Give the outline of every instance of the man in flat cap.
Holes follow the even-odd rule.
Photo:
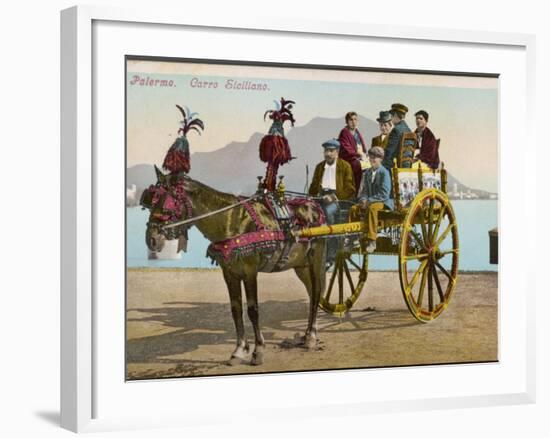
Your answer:
[[[371,147],[379,146],[385,149],[387,146],[390,132],[393,128],[392,117],[391,113],[388,111],[379,111],[379,117],[375,120],[379,123],[380,135],[373,137],[371,141]]]
[[[322,197],[322,205],[326,215],[328,224],[333,224],[339,209],[338,202],[340,200],[353,201],[356,191],[354,183],[354,177],[352,168],[350,164],[344,160],[338,158],[340,146],[339,140],[332,139],[323,143],[324,153],[324,161],[317,164],[309,190],[309,196]]]
[[[432,169],[437,169],[439,165],[439,158],[437,141],[432,131],[427,126],[429,115],[425,110],[419,110],[415,115],[416,125],[417,127],[415,131],[417,137],[419,148],[419,152],[415,159],[415,163],[413,163],[413,168],[422,167],[426,167]]]
[[[339,201],[353,201],[355,197],[356,192],[352,167],[347,161],[338,158],[340,146],[339,140],[334,139],[324,142],[322,145],[324,149],[324,160],[317,165],[315,169],[312,182],[309,188],[309,196],[321,197],[321,205],[326,216],[327,224],[334,224],[340,209]],[[326,262],[329,264],[334,261],[338,244],[337,239],[328,239]]]
[[[350,210],[350,221],[359,221],[361,217],[361,209],[365,214],[365,218],[367,229],[367,242],[366,249],[368,253],[374,252],[376,248],[377,231],[378,221],[378,212],[384,208],[393,209],[393,199],[390,198],[391,188],[391,180],[390,171],[385,168],[382,164],[385,153],[381,147],[376,146],[369,149],[368,154],[371,167],[366,170],[363,174],[362,189],[358,196],[358,204],[354,205]]]
[[[367,167],[366,152],[366,146],[363,137],[358,129],[358,116],[356,112],[350,111],[345,116],[346,125],[340,132],[338,139],[341,145],[339,153],[339,157],[349,163],[352,167],[356,192],[358,191],[361,180],[362,171]]]
[[[390,112],[392,116],[393,128],[389,135],[388,143],[385,149],[385,156],[382,165],[389,170],[393,167],[393,160],[399,156],[400,150],[399,150],[401,143],[403,134],[412,132],[404,119],[409,109],[404,105],[400,103],[392,104]]]

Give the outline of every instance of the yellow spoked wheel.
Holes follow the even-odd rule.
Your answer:
[[[412,202],[403,224],[399,253],[399,269],[401,286],[404,298],[410,311],[415,318],[422,322],[429,322],[441,314],[448,306],[456,285],[458,268],[459,245],[456,218],[451,204],[445,193],[436,189],[427,189],[420,192]]]
[[[340,249],[337,253],[333,264],[327,268],[328,278],[328,282],[325,291],[320,300],[320,307],[327,313],[338,316],[343,316],[346,312],[350,310],[360,295],[366,281],[368,272],[368,254],[362,250],[351,252]]]

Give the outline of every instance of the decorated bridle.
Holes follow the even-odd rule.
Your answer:
[[[187,239],[187,230],[191,225],[185,223],[174,225],[174,222],[181,221],[185,213],[185,219],[191,218],[193,213],[191,200],[184,187],[186,175],[190,170],[190,152],[187,134],[193,130],[200,134],[204,127],[203,121],[195,117],[199,114],[190,111],[189,108],[176,105],[182,116],[181,126],[178,130],[178,136],[166,154],[162,166],[165,170],[169,171],[170,175],[165,175],[155,166],[158,181],[143,192],[140,201],[141,206],[150,210],[152,218],[156,219],[147,223],[148,232],[155,230],[169,240],[176,239],[182,236]]]
[[[154,230],[163,235],[169,240],[176,239],[184,235],[187,239],[187,231],[190,226],[189,224],[183,224],[167,227],[166,226],[183,219],[191,218],[193,214],[193,209],[191,200],[184,186],[185,180],[185,176],[178,178],[173,184],[165,184],[160,181],[146,189],[141,196],[140,203],[141,206],[150,210],[152,218],[156,219],[147,223],[148,229]]]

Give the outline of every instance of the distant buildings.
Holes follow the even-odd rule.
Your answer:
[[[127,187],[126,192],[126,206],[136,206],[137,202],[136,198],[137,190],[136,184],[131,184],[130,188]]]
[[[130,187],[126,187],[126,206],[129,207],[134,207],[139,206],[141,195],[143,191],[142,189],[136,187],[136,184],[131,184]]]
[[[489,199],[493,200],[498,199],[498,195],[494,193],[491,193],[479,190],[474,190],[466,188],[459,190],[458,184],[455,182],[452,187],[452,191],[448,191],[447,194],[451,199],[470,200],[485,199]]]
[[[449,192],[449,190],[447,193],[450,198],[457,198],[462,199],[461,194],[462,193],[458,191],[458,184],[455,182],[453,185],[453,190]]]

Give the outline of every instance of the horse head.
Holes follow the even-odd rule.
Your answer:
[[[178,239],[178,251],[187,249],[188,232],[189,224],[177,225],[173,223],[191,218],[192,214],[192,206],[191,201],[185,189],[186,176],[183,172],[175,174],[171,173],[165,174],[155,165],[157,182],[149,186],[142,194],[140,201],[142,208],[150,211],[146,232],[146,244],[151,251],[158,252],[162,250],[166,240]]]

